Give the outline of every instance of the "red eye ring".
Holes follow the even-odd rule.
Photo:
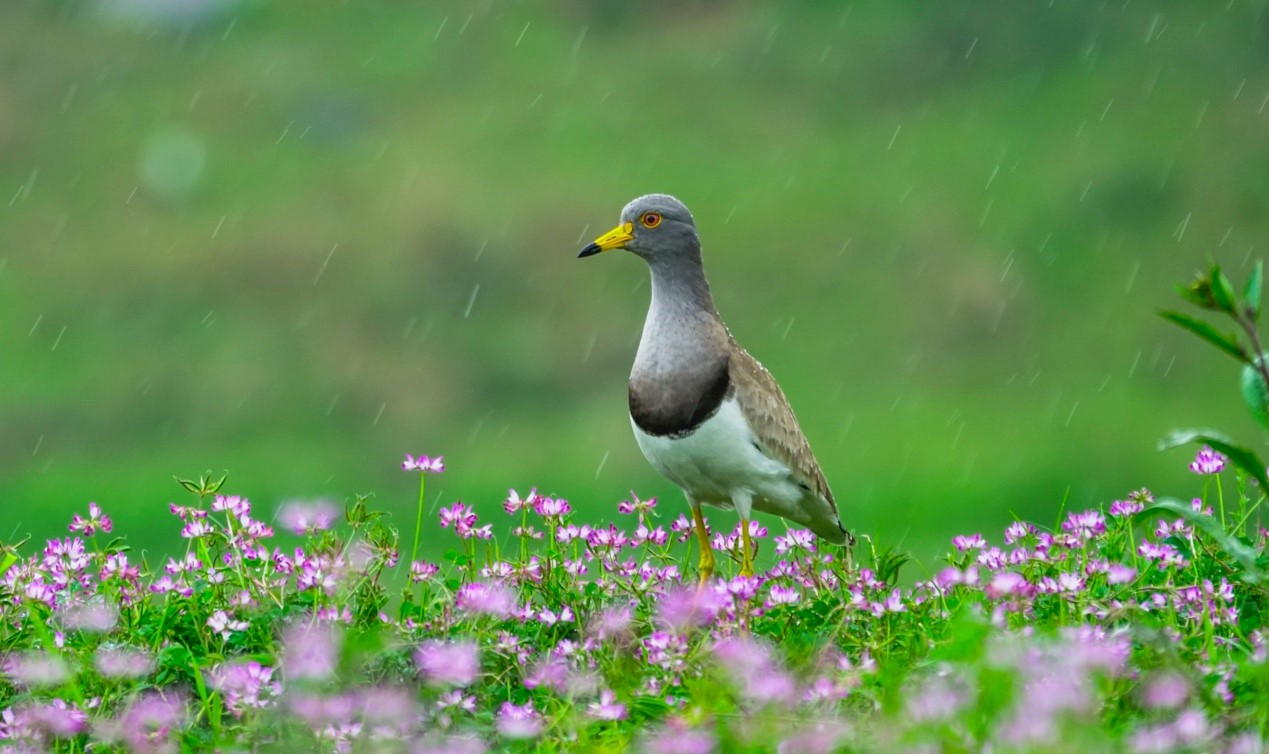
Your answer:
[[[641,216],[641,223],[646,227],[650,229],[655,228],[661,223],[662,217],[659,213],[653,212],[648,212]]]

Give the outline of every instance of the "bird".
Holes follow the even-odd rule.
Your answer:
[[[740,574],[752,577],[754,552],[749,528],[753,510],[778,516],[806,527],[828,543],[853,545],[854,538],[843,526],[833,494],[783,391],[769,371],[737,343],[716,308],[704,270],[701,244],[694,218],[683,202],[667,194],[649,194],[630,201],[621,212],[619,225],[579,250],[579,259],[615,249],[624,249],[645,260],[651,272],[651,299],[628,384],[629,416],[638,447],[653,467],[682,490],[691,508],[695,533],[700,543],[699,575],[702,586],[712,577],[716,563],[701,509],[703,504],[737,511],[740,521]]]

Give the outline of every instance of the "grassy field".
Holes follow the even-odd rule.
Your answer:
[[[376,493],[376,505],[409,521],[413,491],[391,459],[406,452],[444,454],[453,467],[431,487],[431,502],[496,506],[510,485],[570,496],[581,520],[603,520],[631,488],[674,509],[680,496],[639,457],[624,412],[624,383],[647,301],[646,271],[631,257],[575,261],[577,247],[611,225],[624,201],[651,190],[675,193],[695,211],[718,305],[738,338],[782,380],[853,528],[929,559],[954,532],[1001,528],[1013,513],[1044,522],[1150,483],[1163,492],[1181,483],[1182,463],[1155,452],[1155,440],[1173,426],[1209,423],[1256,438],[1237,401],[1234,364],[1214,364],[1151,312],[1211,256],[1236,274],[1263,249],[1269,193],[1269,35],[1264,4],[908,3],[809,6],[696,4],[454,3],[442,9],[402,3],[189,2],[189,15],[145,11],[150,2],[16,2],[0,5],[0,538],[51,537],[91,499],[103,503],[140,548],[167,546],[146,534],[182,492],[169,477],[220,469],[264,511],[284,500]]]

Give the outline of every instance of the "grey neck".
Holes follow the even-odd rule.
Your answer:
[[[651,300],[632,374],[652,376],[694,371],[715,360],[708,357],[724,358],[727,352],[727,332],[715,307],[697,250],[695,255],[678,256],[671,259],[648,259],[652,282]]]

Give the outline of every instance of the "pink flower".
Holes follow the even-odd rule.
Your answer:
[[[534,510],[538,515],[548,519],[555,518],[560,518],[567,515],[571,512],[571,507],[567,500],[538,496],[534,502]]]
[[[286,678],[290,681],[302,679],[324,680],[333,676],[338,667],[341,638],[332,624],[310,623],[306,621],[291,626],[286,630],[283,644],[282,665]]]
[[[522,499],[514,489],[509,489],[509,494],[503,505],[505,511],[509,514],[514,514],[526,508],[531,508],[539,496],[535,487]]]
[[[1195,459],[1189,466],[1190,471],[1202,475],[1216,474],[1223,470],[1227,461],[1226,457],[1207,446],[1203,446],[1198,452]]]
[[[298,535],[312,534],[330,529],[339,515],[339,509],[334,503],[324,500],[315,500],[311,502],[293,501],[284,503],[279,510],[278,519],[282,525]]]
[[[89,518],[85,519],[78,514],[74,514],[72,522],[69,526],[70,532],[79,532],[86,536],[92,536],[98,531],[109,534],[112,530],[112,522],[109,516],[104,515],[99,505],[95,502],[89,502],[88,507]]]
[[[418,470],[427,473],[442,473],[445,469],[443,461],[443,456],[438,456],[431,458],[425,455],[421,455],[414,457],[407,453],[402,464],[402,469],[406,471]]]
[[[626,705],[616,701],[616,694],[610,689],[605,688],[601,692],[599,700],[588,705],[587,712],[590,716],[598,720],[611,721],[622,720],[627,717],[627,710]]]
[[[971,549],[979,549],[984,548],[988,545],[981,534],[976,533],[972,535],[959,535],[954,537],[952,541],[955,548],[961,552],[965,552]]]
[[[641,515],[645,513],[650,513],[656,506],[656,498],[651,498],[647,500],[640,500],[635,493],[631,491],[629,501],[624,501],[618,504],[618,512],[624,514],[632,514],[637,513]]]
[[[463,586],[459,589],[455,597],[455,606],[458,610],[474,613],[479,613],[503,617],[509,616],[515,607],[515,594],[502,585],[479,582],[474,582]]]
[[[412,583],[418,583],[428,581],[439,572],[439,566],[423,561],[413,561],[410,566],[410,579]]]
[[[497,715],[495,724],[498,732],[506,738],[517,739],[525,739],[537,737],[541,732],[543,725],[540,715],[534,710],[532,701],[527,702],[523,705],[516,705],[508,701],[503,703]]]
[[[784,555],[790,552],[803,552],[812,553],[816,552],[816,546],[814,534],[808,530],[802,529],[789,529],[784,536],[776,536],[775,541],[775,550],[777,555]]]
[[[250,626],[247,622],[233,619],[224,610],[217,610],[207,620],[206,625],[210,627],[214,633],[221,635],[222,639],[226,641],[230,638],[233,633],[244,631]]]
[[[641,750],[649,754],[712,754],[717,748],[717,740],[714,735],[704,729],[689,728],[686,722],[678,719],[672,719],[648,734],[643,738]]]
[[[471,641],[451,642],[429,640],[420,645],[415,654],[415,660],[421,672],[430,682],[441,685],[466,686],[473,682],[480,674],[480,659],[478,646]]]

